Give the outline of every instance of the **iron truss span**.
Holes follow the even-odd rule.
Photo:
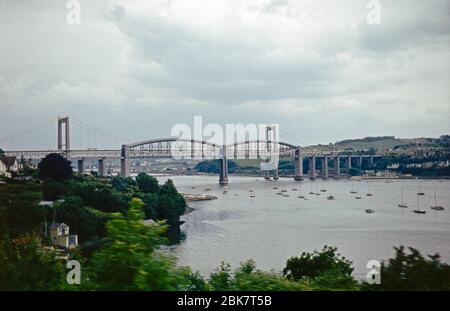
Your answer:
[[[186,159],[218,159],[223,157],[225,151],[225,157],[229,159],[252,159],[269,158],[271,154],[278,153],[280,157],[291,157],[295,156],[296,150],[300,151],[300,147],[284,142],[252,141],[246,141],[222,146],[205,141],[170,138],[158,139],[123,145],[122,150],[103,150],[99,149],[77,150],[36,150],[6,151],[5,155],[28,159],[41,159],[49,154],[54,153],[60,154],[69,159],[99,159],[103,158],[116,159],[124,158],[123,149],[125,147],[127,151],[127,158],[131,159],[146,158],[163,158]],[[301,150],[301,157],[315,157],[319,158],[324,157],[380,157],[375,155],[355,155],[343,154],[339,152],[330,153]]]
[[[96,158],[94,159],[103,158],[120,158],[120,150],[42,150],[38,151],[7,151],[4,153],[8,156],[14,156],[18,158],[33,159],[41,159],[52,153],[60,154],[67,158]]]
[[[232,159],[248,159],[267,158],[274,152],[278,152],[280,156],[292,156],[297,147],[283,143],[277,143],[262,141],[249,141],[222,146],[203,141],[193,140],[159,139],[161,140],[152,140],[123,146],[127,148],[127,157],[132,158],[164,158],[187,159],[217,159],[223,157],[223,152],[226,152],[225,157]]]

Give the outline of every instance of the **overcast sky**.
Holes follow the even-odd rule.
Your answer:
[[[303,144],[329,143],[348,138],[385,135],[394,135],[400,137],[437,136],[450,133],[450,0],[381,0],[381,25],[369,25],[366,20],[368,11],[365,0],[332,1],[318,0],[171,0],[131,1],[81,0],[81,25],[69,25],[66,20],[67,0],[0,0],[0,139],[66,113],[76,119],[134,141],[169,136],[174,123],[193,123],[193,115],[202,115],[205,123],[279,123],[282,130]]]

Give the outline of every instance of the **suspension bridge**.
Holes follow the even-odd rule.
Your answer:
[[[120,176],[129,177],[133,160],[150,159],[190,159],[195,160],[218,159],[220,163],[219,184],[228,184],[228,159],[269,159],[275,150],[279,158],[286,158],[294,161],[294,180],[303,180],[305,176],[313,179],[319,176],[316,166],[317,161],[321,162],[320,178],[342,177],[341,167],[349,170],[356,158],[356,167],[362,168],[363,161],[368,161],[372,166],[375,159],[381,156],[370,154],[350,154],[343,151],[326,152],[302,150],[301,145],[280,140],[272,141],[266,136],[266,140],[247,140],[226,145],[217,144],[203,140],[172,138],[174,137],[153,139],[132,143],[122,143],[130,140],[113,134],[69,117],[64,117],[57,120],[57,141],[56,148],[30,148],[30,141],[37,142],[41,146],[47,144],[54,139],[54,125],[55,120],[51,120],[23,132],[0,139],[0,144],[7,142],[18,142],[20,137],[31,137],[42,132],[42,128],[51,124],[52,130],[46,133],[47,140],[44,144],[41,139],[28,138],[26,146],[15,150],[5,150],[6,155],[26,159],[41,159],[52,153],[57,153],[72,161],[77,161],[78,172],[84,174],[86,160],[98,160],[98,170],[99,176],[107,177],[106,164],[107,159],[120,160]],[[111,143],[121,147],[117,149],[96,147],[102,145],[111,146]],[[272,170],[273,179],[279,179],[278,168]],[[304,174],[303,161],[308,161],[309,171]],[[265,173],[265,179],[271,179],[271,173],[268,169]],[[72,144],[72,136],[76,137],[76,144]],[[70,125],[75,125],[74,129]],[[104,143],[109,140],[109,144]]]

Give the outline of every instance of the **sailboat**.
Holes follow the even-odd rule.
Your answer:
[[[419,196],[424,196],[425,194],[421,189],[419,185],[419,190],[417,194]]]
[[[403,198],[404,197],[403,194],[404,190],[403,192],[403,188],[402,187],[401,194],[401,203],[398,204],[398,207],[402,208],[406,208],[409,206],[405,204]]]
[[[426,211],[422,209],[420,209],[419,195],[417,198],[417,209],[414,209],[413,212],[417,214],[426,214]]]
[[[435,188],[434,195],[434,206],[431,206],[431,209],[435,210],[439,210],[440,211],[444,210],[444,207],[442,206],[438,206],[437,203],[436,190]]]
[[[369,183],[367,183],[368,191],[369,192],[365,195],[368,196],[373,196],[373,195],[370,191]]]
[[[352,190],[350,192],[351,194],[355,194],[358,192],[354,190],[354,183],[352,180]]]

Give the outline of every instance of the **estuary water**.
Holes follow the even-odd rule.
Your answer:
[[[365,264],[372,259],[381,261],[394,256],[393,246],[411,246],[418,249],[424,254],[440,253],[444,262],[450,262],[450,180],[363,180],[359,181],[341,180],[306,180],[299,182],[286,178],[275,181],[267,181],[263,178],[231,176],[228,187],[219,186],[217,176],[177,176],[171,177],[180,192],[194,194],[207,194],[218,196],[217,200],[189,203],[195,210],[181,218],[186,222],[181,227],[187,238],[175,249],[179,265],[187,265],[207,276],[224,261],[230,263],[233,269],[242,261],[250,258],[255,259],[258,269],[281,271],[290,256],[300,256],[302,252],[320,249],[325,245],[336,246],[341,254],[353,261],[355,267],[354,276],[362,280],[368,272]],[[445,211],[435,211],[430,208],[435,203],[435,189],[437,204],[445,207]],[[402,198],[402,188],[404,202],[409,208],[398,208]],[[427,214],[417,214],[412,211],[419,208],[425,210]],[[367,214],[365,209],[372,209],[375,213]],[[424,192],[424,196],[418,196],[417,192]],[[327,200],[332,195],[336,200]],[[298,198],[303,195],[307,200]],[[161,182],[169,177],[162,177]]]

